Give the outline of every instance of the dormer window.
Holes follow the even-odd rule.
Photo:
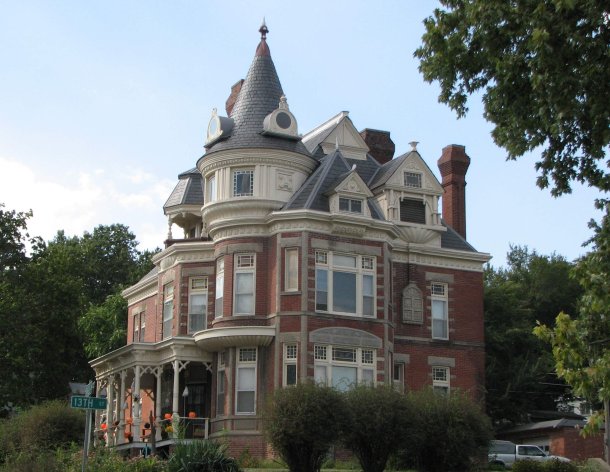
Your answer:
[[[355,213],[362,214],[362,200],[349,198],[339,197],[339,210],[343,212]]]
[[[253,196],[253,184],[254,170],[246,170],[240,169],[233,171],[233,196]]]
[[[404,184],[406,187],[415,188],[421,188],[422,186],[422,175],[421,173],[411,172],[405,172],[404,175]]]
[[[421,224],[426,224],[426,218],[425,205],[423,201],[414,199],[405,198],[400,201],[400,220],[404,222],[416,223]]]

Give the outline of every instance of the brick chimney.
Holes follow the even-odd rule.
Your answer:
[[[225,106],[226,112],[228,117],[230,117],[231,113],[243,84],[245,79],[241,79],[231,87],[231,93],[226,101]]]
[[[395,150],[395,145],[390,136],[390,132],[366,128],[360,132],[361,137],[363,138],[370,150],[369,152],[381,165],[392,160]]]
[[[442,177],[442,185],[445,192],[442,198],[442,216],[445,222],[450,226],[466,240],[466,206],[465,189],[466,185],[465,176],[470,163],[470,159],[465,152],[465,147],[461,145],[448,145],[442,150],[442,154],[437,163]]]

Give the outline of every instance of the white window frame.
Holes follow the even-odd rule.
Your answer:
[[[404,389],[405,367],[405,362],[393,362],[393,368],[392,377],[395,388],[402,392]]]
[[[235,197],[250,196],[254,195],[254,169],[233,169],[232,173],[233,195]],[[249,189],[245,192],[238,188],[238,175],[250,175]]]
[[[450,391],[450,368],[445,366],[432,366],[432,383],[434,392],[443,394],[448,395]]]
[[[431,333],[433,339],[445,340],[449,339],[448,299],[448,286],[446,283],[432,282],[430,287],[431,297]],[[442,310],[439,314],[438,307],[442,308]]]
[[[285,257],[284,276],[284,291],[289,292],[297,292],[299,289],[299,248],[286,248],[284,256]]]
[[[405,171],[404,174],[404,186],[410,188],[422,188],[422,173],[418,172],[409,171]],[[409,179],[414,179],[418,182],[413,183],[413,182],[409,183]]]
[[[216,416],[225,416],[226,390],[226,372],[225,374],[226,351],[219,351],[218,354],[217,379],[216,404]]]
[[[165,285],[163,291],[163,316],[162,335],[162,339],[166,339],[172,336],[174,303],[174,289],[173,282],[172,282]]]
[[[224,258],[222,257],[217,260],[216,265],[216,274],[215,297],[215,319],[223,317],[224,299]]]
[[[257,363],[258,353],[256,347],[244,347],[240,348],[237,348],[236,371],[235,392],[235,415],[251,415],[256,414],[257,390]],[[253,404],[251,410],[253,411],[239,411],[240,395],[242,393],[253,392]],[[243,387],[242,372],[250,371],[253,375],[254,383],[253,390],[244,388]]]
[[[234,255],[234,268],[233,313],[235,315],[255,315],[256,291],[256,254],[252,253],[238,253]],[[252,280],[251,289],[248,291],[239,292],[238,283],[239,277],[245,275],[250,275]],[[238,297],[251,297],[251,302],[246,310],[238,310],[239,305],[238,301]]]
[[[140,329],[139,338],[140,342],[145,342],[145,338],[146,320],[146,314],[145,310],[142,310],[139,314],[139,318]]]
[[[351,346],[315,344],[314,347],[314,376],[315,382],[325,385],[330,385],[342,391],[347,390],[354,385],[346,384],[333,385],[333,368],[349,367],[356,369],[356,384],[363,384],[369,383],[375,385],[377,373],[376,370],[376,350],[372,348],[363,348]]]
[[[298,356],[298,347],[296,343],[287,343],[289,344],[284,344],[283,355],[284,364],[283,369],[283,386],[295,386],[298,382],[298,368],[297,364]],[[289,378],[288,371],[290,370],[294,370],[294,383],[288,383]]]
[[[337,253],[329,251],[315,251],[315,311],[334,313],[345,315],[369,318],[376,318],[377,314],[376,299],[376,258],[371,256]],[[334,290],[334,273],[342,273],[355,274],[355,312],[342,311],[340,306],[335,309]],[[353,258],[355,262],[352,268],[341,264],[339,260]],[[322,284],[322,280],[325,276],[326,286],[324,291]],[[364,313],[367,305],[372,306],[368,313]],[[326,294],[326,304],[324,304],[324,298],[323,294]]]
[[[207,328],[208,298],[208,278],[199,276],[189,278],[188,310],[188,333],[190,334]],[[203,313],[194,313],[192,299],[195,296],[203,296],[205,300]],[[195,316],[202,316],[202,327],[199,329],[192,329],[193,325],[193,320]]]
[[[217,190],[217,180],[216,173],[212,173],[206,180],[206,192],[207,202],[214,202],[218,199]]]
[[[339,197],[339,211],[342,212],[356,214],[363,214],[364,206],[365,202],[361,199],[345,197]],[[359,209],[354,209],[354,206],[359,206]]]

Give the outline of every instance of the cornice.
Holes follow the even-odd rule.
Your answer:
[[[296,170],[309,175],[317,165],[317,161],[314,159],[305,155],[288,151],[281,151],[269,149],[260,149],[254,148],[249,150],[231,149],[216,152],[199,161],[198,166],[199,171],[205,176],[208,173],[217,169],[235,166],[254,165],[259,164],[264,165],[268,165]]]

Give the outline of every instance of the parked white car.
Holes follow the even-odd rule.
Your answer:
[[[564,462],[570,462],[570,460],[564,457],[550,455],[545,452],[539,447],[535,445],[518,445],[509,441],[493,440],[490,444],[488,459],[490,463],[502,466],[511,469],[516,460],[526,460],[543,461],[558,460]]]

